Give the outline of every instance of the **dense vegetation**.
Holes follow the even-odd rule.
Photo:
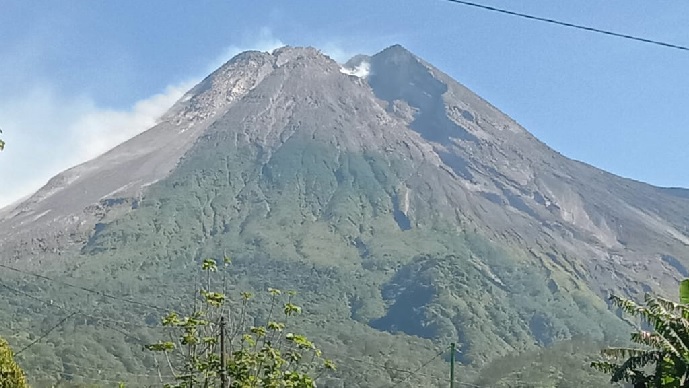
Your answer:
[[[612,342],[629,330],[586,285],[569,274],[518,247],[500,245],[466,225],[462,229],[432,210],[432,204],[418,205],[415,214],[400,214],[398,196],[403,181],[413,168],[404,161],[377,154],[346,154],[307,139],[292,138],[266,162],[259,148],[235,144],[222,130],[202,140],[170,177],[152,187],[142,202],[134,201],[132,212],[110,223],[98,225],[81,252],[43,255],[39,271],[48,278],[8,272],[0,288],[0,321],[13,323],[0,329],[14,346],[26,345],[43,333],[49,333],[19,358],[36,387],[106,385],[122,381],[136,387],[157,382],[156,360],[141,347],[156,341],[161,313],[184,306],[198,281],[197,267],[205,258],[229,255],[234,258],[227,294],[237,298],[243,290],[261,295],[270,287],[297,290],[298,303],[305,307],[298,327],[335,360],[338,370],[320,383],[328,387],[429,387],[446,386],[449,354],[442,352],[451,341],[459,343],[458,375],[464,381],[482,378],[478,371],[496,358],[523,351],[532,352],[579,335],[598,341]],[[526,381],[543,378],[535,371],[527,373],[515,367],[502,373]],[[260,299],[248,314],[259,324],[269,315]],[[600,381],[575,372],[588,385]]]
[[[591,387],[621,387],[621,384],[611,384],[609,375],[594,372],[589,366],[591,362],[598,359],[602,343],[594,342],[582,337],[578,337],[571,340],[563,341],[546,348],[512,354],[495,360],[482,368],[478,376],[472,383],[481,387],[507,388],[520,387],[547,387],[568,388]]]

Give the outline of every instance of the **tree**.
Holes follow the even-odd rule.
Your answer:
[[[227,286],[223,276],[223,292],[212,291],[218,267],[214,260],[206,259],[201,268],[205,274],[204,285],[199,291],[191,313],[185,317],[173,311],[162,319],[162,323],[169,331],[168,340],[145,346],[148,350],[164,354],[167,366],[176,383],[164,385],[169,388],[218,387],[244,388],[253,387],[275,387],[314,388],[316,378],[312,374],[317,370],[335,369],[331,361],[322,358],[320,350],[304,336],[286,331],[286,324],[289,319],[301,312],[301,308],[292,303],[294,292],[284,294],[278,289],[268,289],[270,301],[267,316],[262,322],[258,323],[248,315],[248,306],[254,295],[244,291],[234,310],[230,310],[232,303],[226,296]],[[229,260],[225,259],[223,267],[227,268]],[[229,349],[222,349],[226,341]],[[283,320],[277,320],[275,316],[281,316]]]
[[[666,387],[689,387],[689,279],[684,279],[680,286],[680,304],[663,298],[646,295],[644,307],[630,300],[616,296],[610,296],[611,302],[628,314],[640,318],[652,326],[652,331],[639,330],[631,335],[631,340],[643,347],[639,348],[608,348],[601,351],[605,359],[591,364],[593,368],[611,375],[611,382],[628,382],[633,384],[635,388]]]
[[[28,387],[24,373],[14,360],[14,355],[8,343],[4,339],[0,338],[0,388],[24,388]]]
[[[14,360],[14,355],[8,343],[4,339],[0,338],[0,388],[21,388],[28,387],[24,373]],[[0,151],[4,150],[5,142],[0,138]]]

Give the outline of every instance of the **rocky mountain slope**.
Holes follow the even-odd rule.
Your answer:
[[[237,281],[259,290],[269,284],[298,289],[314,314],[310,324],[315,336],[351,355],[367,354],[360,342],[384,334],[378,355],[390,356],[390,348],[404,353],[457,340],[462,346],[461,363],[472,368],[509,352],[580,336],[609,341],[624,331],[624,325],[607,307],[604,299],[610,291],[637,296],[646,290],[672,294],[679,278],[688,275],[689,239],[689,190],[664,189],[625,179],[564,157],[540,142],[513,120],[457,82],[402,47],[394,45],[372,56],[357,56],[343,67],[316,49],[286,47],[271,53],[249,52],[238,55],[187,93],[153,128],[96,159],[60,174],[33,196],[12,209],[3,209],[0,220],[0,262],[35,270],[48,268],[119,293],[123,290],[154,300],[170,280],[189,281],[189,260],[229,253],[236,257]],[[383,386],[391,381],[372,382],[375,368],[351,386]],[[323,319],[334,323],[328,331],[322,328]],[[358,332],[359,342],[348,339],[351,332]]]

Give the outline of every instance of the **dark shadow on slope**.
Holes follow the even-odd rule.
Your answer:
[[[412,289],[408,289],[404,294],[402,298],[395,298],[394,304],[390,306],[385,316],[370,322],[370,326],[381,331],[386,331],[391,333],[400,332],[425,338],[433,338],[436,334],[426,326],[421,323],[425,321],[423,312],[425,308],[433,299],[435,295],[435,290],[429,286],[418,284]],[[383,291],[384,299],[393,299],[389,296],[384,294],[392,292],[393,286],[388,286]]]
[[[399,198],[396,194],[392,199],[393,205],[393,215],[394,219],[401,231],[407,231],[411,229],[411,222],[408,216],[400,209]]]
[[[668,255],[662,255],[661,257],[662,261],[663,261],[673,267],[680,274],[684,277],[689,277],[689,271],[679,260],[672,256]]]
[[[465,179],[471,181],[475,178],[474,177],[469,168],[470,164],[466,159],[456,154],[450,152],[446,152],[438,151],[438,154],[443,162],[449,166],[456,174]]]
[[[479,140],[464,128],[452,121],[447,115],[443,94],[447,92],[448,86],[435,78],[425,66],[421,64],[415,56],[400,46],[393,46],[371,57],[371,73],[367,80],[377,97],[390,103],[399,100],[406,102],[409,106],[416,110],[416,116],[410,127],[428,140],[442,144],[447,144],[451,138],[475,141]]]

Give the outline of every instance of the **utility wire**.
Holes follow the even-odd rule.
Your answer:
[[[47,331],[38,338],[17,352],[15,355],[16,356],[20,355],[23,352],[39,342],[46,337],[53,331],[63,324],[66,320],[73,316],[77,314],[76,312],[73,313],[68,315]]]
[[[102,321],[107,321],[124,324],[139,326],[130,322],[107,319],[82,312],[73,310],[70,314],[36,340],[15,354],[18,355],[33,346],[46,337],[54,330],[65,322],[69,318],[76,315],[82,315],[101,322],[107,327],[140,344],[145,344],[140,339],[133,336],[126,331],[114,326],[109,325]],[[0,287],[7,289],[18,295],[24,296],[43,304],[47,306],[55,307],[66,312],[70,312],[68,308],[55,303],[49,303],[36,297],[27,293],[4,284],[0,280]],[[138,377],[159,378],[155,375],[145,374],[139,374],[128,372],[110,370],[109,372],[116,374],[125,374],[134,377]],[[88,367],[77,364],[61,361],[61,364],[73,366],[82,369],[97,371],[99,375],[103,369],[99,368]],[[106,382],[113,382],[106,380],[92,379],[84,376],[73,375],[76,377]],[[52,372],[70,375],[57,370]],[[140,326],[143,327],[152,327],[150,326]],[[1,294],[0,296],[6,296]]]
[[[440,378],[437,376],[421,373],[419,371],[443,354],[446,350],[443,350],[428,361],[416,370],[405,369],[393,367],[363,359],[351,358],[347,358],[351,361],[364,363],[384,369],[404,373],[408,373],[408,376],[397,384],[404,382],[414,375],[436,378]],[[100,321],[106,321],[123,324],[133,325],[139,327],[157,327],[138,325],[131,322],[109,319],[100,317],[85,313],[81,311],[72,310],[70,314],[32,343],[16,353],[18,355],[43,339],[51,332],[61,325],[69,318],[75,315],[82,315]],[[156,379],[160,376],[149,374],[142,374],[98,368],[82,366],[83,365],[60,361],[65,365],[70,365],[81,369],[95,371],[99,374],[103,371],[115,374],[121,374],[133,377],[144,377]],[[5,284],[0,281],[0,287],[7,289],[16,294],[24,296],[47,306],[55,307],[70,313],[69,309],[56,303],[50,303],[25,292]],[[59,371],[51,371],[64,375],[102,382],[119,382],[119,381],[103,379],[96,379],[84,376],[66,373]],[[134,337],[118,328],[107,325],[112,329],[116,330],[125,336],[141,343],[140,339]],[[467,383],[458,383],[456,384],[473,387],[480,387],[475,385]],[[5,296],[0,293],[0,297]]]
[[[349,357],[347,357],[347,361],[350,361],[362,363],[378,367],[387,371],[393,371],[405,373],[409,373],[413,375],[421,376],[436,379],[441,379],[443,378],[437,375],[433,375],[426,373],[419,373],[419,370],[415,371],[408,369],[398,368],[394,367],[390,367],[386,365],[371,361],[368,360]],[[481,386],[464,382],[455,381],[455,384],[462,386],[478,388],[484,388]]]
[[[155,326],[140,325],[130,322],[99,317],[77,310],[71,310],[66,307],[54,302],[49,302],[34,296],[28,293],[5,284],[0,279],[0,287],[7,289],[15,294],[27,297],[44,305],[57,308],[72,313],[67,318],[73,315],[82,315],[100,321],[107,321],[121,324],[125,324],[140,327],[159,327]],[[377,363],[368,360],[353,358],[347,358],[352,361],[364,363],[382,368],[386,370],[390,370],[410,374],[401,382],[403,382],[413,375],[419,375],[428,377],[439,378],[435,376],[418,372],[446,351],[443,350],[426,363],[416,370],[412,370],[392,367]],[[108,325],[106,326],[117,331],[129,338],[133,339],[140,343],[142,342],[137,338],[133,337],[128,333],[118,328]],[[76,364],[66,362],[62,362],[63,364],[100,372],[101,368],[86,367]],[[114,373],[126,374],[132,376],[158,378],[154,375],[144,375],[126,372],[110,371]],[[43,336],[43,338],[48,335],[54,328]],[[107,382],[109,380],[98,380]],[[63,320],[57,327],[65,321]],[[2,293],[0,297],[4,296]]]
[[[392,385],[390,386],[391,388],[403,383],[409,379],[411,377],[416,374],[421,370],[428,365],[433,361],[445,353],[447,349],[447,346],[446,348],[440,351],[440,352],[430,359],[425,363],[415,370],[410,372],[403,380],[396,382],[393,381]]]
[[[46,280],[66,286],[102,296],[103,297],[111,299],[125,302],[136,305],[161,311],[168,311],[170,310],[161,307],[125,298],[119,297],[99,291],[84,287],[75,285],[58,280],[47,276],[34,273],[22,270],[2,264],[0,264],[0,268],[4,268],[16,272],[33,276],[41,279]]]
[[[464,386],[478,388],[483,388],[481,386],[469,383],[459,382],[455,381],[455,384],[457,384],[461,386]]]
[[[61,375],[61,376],[65,376],[98,382],[111,383],[117,384],[124,383],[128,386],[134,383],[121,380],[108,379],[100,378],[94,378],[61,371],[51,370],[45,370],[45,372],[49,372]],[[159,377],[151,375],[149,377],[157,379]]]
[[[685,51],[689,51],[689,47],[678,45],[656,40],[625,34],[600,29],[561,21],[508,10],[504,9],[463,0],[443,0],[445,1],[495,12],[519,17],[548,23],[606,35],[642,42]]]
[[[52,300],[48,301],[32,295],[26,292],[10,286],[0,281],[0,287],[4,288],[16,294],[24,296],[40,303],[46,306],[53,307],[69,312],[75,312],[83,316],[103,322],[108,322],[139,327],[155,328],[159,328],[159,325],[154,325],[138,324],[130,321],[120,320],[98,316],[91,314],[78,309],[72,309],[63,304],[57,303]],[[3,296],[1,293],[0,297]]]
[[[414,370],[392,367],[386,365],[363,359],[355,358],[351,357],[347,357],[347,361],[357,362],[377,367],[384,370],[388,371],[392,371],[404,373],[414,373]],[[420,373],[416,372],[417,375],[431,378],[440,379],[440,377],[436,375],[432,375],[427,373]]]
[[[54,303],[50,303],[27,293],[0,282],[0,286],[7,289],[16,294],[25,296],[47,306],[52,306],[70,313],[73,315],[81,315],[99,321],[108,327],[118,332],[124,336],[135,341],[140,344],[145,344],[140,339],[133,336],[126,331],[114,326],[109,325],[105,322],[112,322],[142,327],[152,327],[150,326],[137,325],[131,322],[114,320],[97,316],[76,310],[71,310],[64,306]],[[0,296],[4,296],[1,293]]]
[[[85,366],[73,363],[66,362],[61,360],[59,364],[71,366],[81,369],[86,370],[90,370],[95,372],[99,375],[104,372],[107,372],[114,375],[120,374],[125,375],[136,377],[146,377],[158,379],[158,375],[148,374],[140,374],[123,371],[118,371],[113,369],[109,369],[90,367]],[[58,371],[52,371],[58,373],[63,373]]]
[[[91,381],[117,384],[122,383],[129,385],[130,383],[125,381],[119,380],[102,379],[83,376],[65,372],[55,371],[51,371],[51,372],[60,374],[60,375],[64,376],[68,376],[74,378],[78,378]]]
[[[73,310],[54,302],[41,299],[23,291],[10,286],[0,281],[0,287],[7,289],[15,294],[24,296],[36,301],[44,305],[54,307],[70,313],[56,325],[42,335],[36,340],[25,347],[15,354],[18,355],[36,344],[46,337],[53,331],[64,323],[66,320],[75,315],[82,315],[103,322],[110,322],[129,325],[133,325],[139,327],[156,327],[158,326],[141,325],[126,321],[110,319],[89,314],[79,310]],[[67,283],[45,276],[21,270],[1,264],[0,267],[39,278],[100,295],[110,298],[162,310],[161,308],[122,298]],[[423,375],[429,377],[438,377],[420,373],[419,371],[443,354],[446,349],[444,349],[417,369],[415,370],[404,369],[386,366],[361,359],[350,359],[352,360],[377,366],[385,369],[404,373],[408,373],[408,376],[400,382],[393,384],[400,384],[404,382],[414,375]],[[107,326],[129,338],[141,343],[141,340],[118,328],[108,325]],[[57,371],[53,372],[96,381],[107,382],[119,382],[112,380],[94,379],[83,376],[75,375]],[[158,376],[150,375],[145,375],[126,372],[113,372],[138,377],[148,377],[155,378]],[[63,362],[63,364],[96,371],[100,371],[102,369],[81,366],[77,364],[72,364]],[[461,385],[474,386],[466,383],[460,383]]]

